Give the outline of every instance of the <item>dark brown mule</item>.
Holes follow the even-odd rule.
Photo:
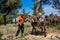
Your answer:
[[[49,25],[53,25],[56,24],[57,18],[54,16],[55,17],[45,16],[45,18]]]
[[[45,19],[37,17],[38,16],[32,16],[31,19],[31,24],[33,28],[32,27],[32,32],[35,30],[36,33],[36,27],[41,28],[41,32],[45,32],[46,33],[45,23]],[[46,36],[46,34],[43,35]]]
[[[45,16],[45,18],[48,23],[48,24],[52,24],[52,20],[51,17],[47,16]]]
[[[57,16],[56,19],[57,23],[60,23],[60,16]]]

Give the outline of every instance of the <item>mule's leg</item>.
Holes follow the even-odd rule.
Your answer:
[[[44,29],[43,29],[45,33],[46,31],[46,24],[44,23],[43,27],[44,25]]]
[[[46,37],[46,24],[44,23],[43,27],[44,33],[44,37]]]
[[[33,22],[31,22],[32,28],[32,34],[33,32],[33,25],[34,27]]]
[[[36,31],[35,25],[34,27],[33,25],[32,32],[33,34],[37,34]]]
[[[43,32],[43,27],[41,25],[40,29],[41,27],[41,32]]]
[[[41,33],[43,29],[41,23],[38,23],[38,27],[39,26],[41,30],[40,29]]]
[[[36,30],[34,24],[32,24],[33,29],[32,27],[32,34],[34,31],[34,29],[36,33]]]
[[[54,25],[57,25],[57,22],[56,19]]]
[[[32,32],[35,31],[36,33],[36,29],[35,26],[33,26],[32,31]]]

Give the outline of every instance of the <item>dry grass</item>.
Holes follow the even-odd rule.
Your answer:
[[[14,34],[15,35],[18,28],[18,25],[16,24],[7,24],[6,26],[2,25],[0,27],[0,33],[2,33],[4,35],[10,34]],[[27,35],[28,35],[28,30],[31,28],[27,28],[31,26],[30,23],[25,23],[25,24],[24,28],[25,26],[24,32],[24,36],[23,37]],[[17,39],[12,38],[14,39],[12,40],[18,40],[22,39],[21,36],[21,34],[19,34],[19,38]]]
[[[16,25],[14,24],[7,24],[6,26],[2,25],[0,27],[0,31],[3,35],[12,34],[16,34],[16,32],[18,27],[17,23]],[[25,36],[29,35],[29,33],[32,29],[31,24],[29,23],[25,23],[25,24],[24,28],[25,26],[24,32],[24,36],[22,38],[20,33],[18,39],[13,38],[13,40],[22,40]],[[52,32],[52,29],[48,28],[50,29],[47,29],[47,32],[50,33]],[[55,29],[53,31],[55,32],[59,30],[54,31],[56,30]]]

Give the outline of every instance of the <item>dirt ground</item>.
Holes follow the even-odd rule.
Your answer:
[[[44,35],[32,35],[30,34],[25,37],[24,40],[60,40],[60,30],[57,30],[47,29],[47,34],[46,32],[47,36],[45,38]]]
[[[2,25],[4,26],[0,26],[0,32],[3,33],[2,39],[3,38],[5,40],[7,37],[7,40],[55,40],[60,40],[60,30],[58,30],[51,28],[47,28],[46,31],[47,29],[46,34],[48,36],[44,37],[43,33],[40,32],[40,29],[37,29],[37,35],[33,33],[31,33],[32,29],[31,24],[30,26],[30,22],[29,24],[27,23],[25,24],[24,37],[21,38],[19,33],[19,37],[16,39],[14,37],[14,36],[16,33],[18,27],[16,26],[18,25],[12,24],[14,25],[10,24],[6,26]]]

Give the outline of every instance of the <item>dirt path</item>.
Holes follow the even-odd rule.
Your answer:
[[[42,35],[30,35],[32,34],[27,35],[24,39],[23,37],[23,40],[60,40],[60,30],[59,30],[47,29],[47,36],[45,37]]]
[[[27,33],[28,35],[26,35],[25,37],[22,38],[22,40],[60,40],[60,30],[56,30],[57,29],[47,28],[47,31],[46,32],[47,32],[47,36],[45,37],[43,35],[40,34],[40,31],[37,32],[38,33],[38,35],[35,35],[35,34],[31,34],[31,31],[32,31],[32,27],[25,27],[25,30],[24,31],[25,31],[25,34]],[[14,33],[15,34],[17,30],[17,27],[14,26],[10,26],[8,25],[7,27],[2,27],[0,28],[0,31],[2,31],[3,32],[3,34],[5,34],[5,37],[8,36],[8,38],[13,36],[11,33]],[[8,35],[4,33],[6,33],[8,32]],[[17,39],[20,40],[20,38]],[[6,32],[6,31],[8,31]],[[4,37],[4,35],[3,36]],[[39,29],[40,30],[40,29]],[[9,33],[10,33],[10,34]]]

